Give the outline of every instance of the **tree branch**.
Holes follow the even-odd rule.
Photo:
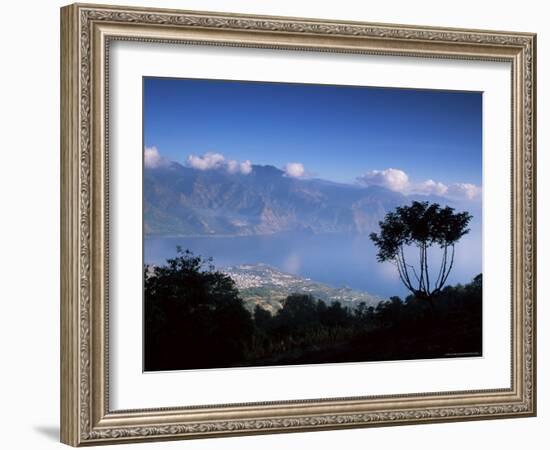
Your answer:
[[[443,287],[445,280],[445,276],[447,272],[448,252],[448,245],[445,245],[445,250],[443,262],[441,274],[441,278],[438,285],[437,290],[439,291]]]
[[[404,277],[406,276],[405,275],[402,270],[402,262],[400,258],[398,253],[395,260],[398,271],[399,276],[402,282],[408,290],[414,293],[414,289],[411,284],[409,279]]]
[[[451,261],[449,267],[445,276],[443,280],[442,281],[442,286],[444,285],[450,273],[454,263],[455,250],[455,246],[456,245],[452,244],[452,252]]]
[[[418,283],[419,282],[420,282],[419,278],[414,266],[410,264],[406,264],[406,266],[410,267],[412,269],[413,273],[413,274],[415,277]]]
[[[409,285],[409,286],[413,286],[410,280],[410,277],[408,273],[407,266],[412,268],[415,278],[419,281],[418,277],[415,270],[414,266],[407,264],[406,261],[404,253],[403,246],[400,246],[401,261],[403,270]]]
[[[428,245],[424,244],[424,263],[426,276],[427,294],[430,295],[430,285],[429,272],[428,259],[427,246]]]
[[[424,282],[424,246],[422,245],[417,246],[420,250],[420,285],[418,288],[419,291],[422,291],[425,295],[426,293],[426,288]]]
[[[401,255],[400,261],[402,269],[402,271],[407,282],[407,286],[409,290],[414,291],[414,288],[410,279],[409,273],[408,272],[407,267],[402,249],[401,250]]]
[[[440,287],[440,281],[443,274],[444,262],[446,262],[448,245],[446,243],[444,247],[444,252],[441,260],[440,267],[437,278],[435,282],[436,292]]]

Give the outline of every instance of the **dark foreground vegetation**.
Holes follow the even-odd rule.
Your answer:
[[[178,248],[178,255],[162,267],[145,267],[144,344],[145,370],[149,371],[269,365],[302,364],[413,359],[464,356],[480,356],[482,351],[482,276],[478,275],[470,284],[444,287],[430,302],[412,295],[403,300],[395,296],[373,308],[361,303],[355,308],[345,308],[338,302],[327,304],[308,295],[295,294],[288,296],[282,309],[274,315],[258,306],[251,315],[245,307],[232,279],[214,269],[210,261]]]

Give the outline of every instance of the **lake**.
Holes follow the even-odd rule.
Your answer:
[[[294,233],[257,236],[221,237],[146,237],[144,241],[144,263],[159,265],[176,254],[176,246],[191,250],[194,254],[213,258],[216,268],[235,265],[265,263],[282,271],[324,283],[334,287],[346,286],[358,290],[385,297],[398,295],[403,298],[409,293],[400,282],[395,267],[389,263],[379,263],[376,259],[376,249],[368,237],[336,233],[330,234]],[[446,284],[467,283],[482,270],[481,257],[481,241],[479,237],[471,234],[464,237],[456,247],[455,265]],[[439,255],[433,254],[433,269],[439,268]]]

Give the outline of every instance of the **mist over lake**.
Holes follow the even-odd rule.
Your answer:
[[[178,245],[204,257],[212,257],[216,268],[246,264],[267,264],[282,271],[337,287],[347,286],[353,289],[384,297],[395,295],[403,297],[409,294],[400,281],[396,270],[390,263],[377,263],[375,247],[368,236],[343,233],[329,233],[289,232],[265,235],[227,237],[145,237],[144,242],[145,263],[158,265],[175,256]],[[455,266],[446,284],[466,283],[472,280],[474,276],[482,272],[482,265],[479,253],[481,242],[479,229],[475,227],[470,234],[466,235],[457,246]],[[439,259],[434,252],[433,266],[439,265]]]

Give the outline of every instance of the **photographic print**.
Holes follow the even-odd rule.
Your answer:
[[[153,371],[448,358],[482,357],[482,93],[381,87],[144,77],[143,84],[143,235],[144,371]]]

